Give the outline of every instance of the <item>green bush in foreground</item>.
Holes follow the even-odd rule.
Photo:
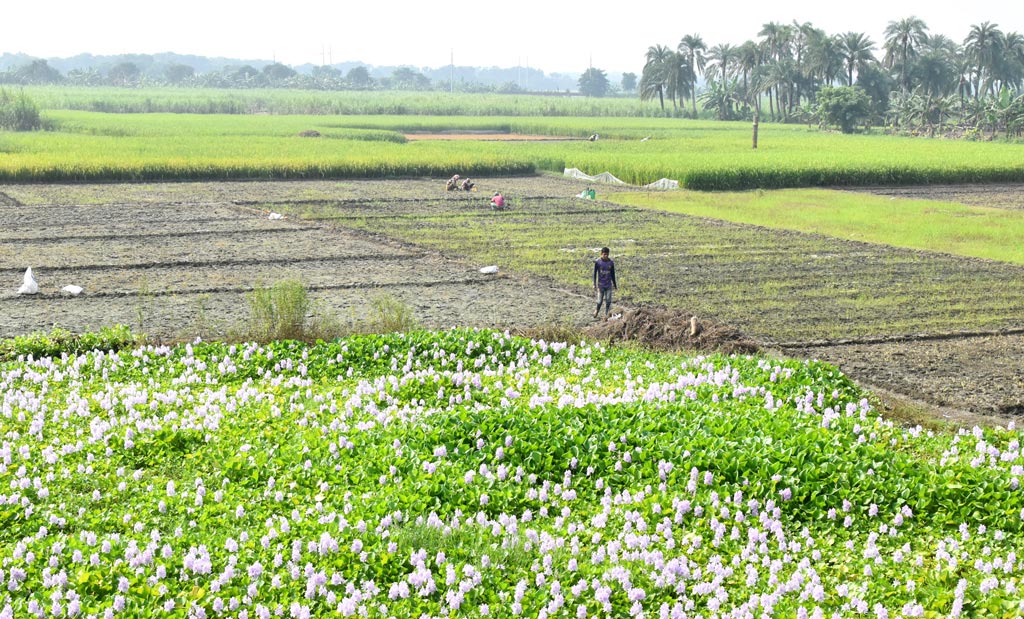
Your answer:
[[[0,340],[0,360],[13,359],[23,356],[31,356],[37,359],[50,356],[58,357],[62,354],[72,355],[96,350],[103,351],[119,351],[131,348],[145,340],[144,336],[133,334],[127,325],[116,325],[112,327],[105,327],[95,332],[76,334],[63,328],[55,327],[49,333],[39,332],[7,339]]]
[[[357,336],[329,343],[197,344],[0,363],[6,396],[0,422],[1,616],[225,616],[510,617],[736,616],[1013,617],[1020,615],[1022,511],[1020,431],[994,428],[943,436],[898,428],[879,419],[854,385],[829,365],[743,356],[690,357],[527,340],[488,330]]]

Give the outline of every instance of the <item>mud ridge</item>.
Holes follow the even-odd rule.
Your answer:
[[[303,232],[310,228],[314,228],[318,226],[305,226],[301,227],[282,227],[261,229],[233,230],[208,230],[175,232],[153,233],[119,234],[75,235],[75,240],[96,241],[102,241],[163,238],[192,238],[214,236],[230,237],[240,235],[288,233]],[[39,243],[46,244],[67,242],[68,238],[60,237],[0,237],[4,242]]]
[[[771,346],[782,349],[793,349],[816,348],[849,345],[867,345],[876,344],[952,340],[999,336],[1020,335],[1024,334],[1024,328],[1009,328],[996,330],[978,331],[966,331],[929,334],[902,334],[876,337],[809,341],[805,342],[765,342]]]
[[[255,259],[204,261],[163,261],[144,263],[79,265],[64,267],[55,267],[44,265],[34,265],[33,269],[38,272],[56,273],[63,272],[123,270],[189,268],[232,266],[250,266],[283,265],[296,263],[359,261],[403,261],[423,259],[427,253],[418,254],[386,255],[355,255],[332,257],[309,256],[274,259]],[[24,268],[0,268],[0,275],[9,274],[24,274]]]
[[[305,289],[311,291],[322,291],[360,289],[424,287],[477,284],[487,280],[501,279],[508,276],[496,274],[485,277],[475,277],[458,279],[396,282],[362,282],[343,284],[320,284],[304,285]],[[126,298],[141,297],[145,298],[184,295],[221,294],[226,293],[250,293],[258,287],[248,286],[234,287],[230,286],[216,287],[173,290],[145,291],[103,291],[83,294],[82,297],[95,298]],[[0,298],[0,303],[7,301],[25,302],[46,301],[63,296],[59,294],[37,294],[37,295]]]

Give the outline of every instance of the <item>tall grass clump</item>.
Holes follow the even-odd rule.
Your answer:
[[[363,324],[361,330],[373,333],[403,333],[413,331],[421,327],[415,317],[413,309],[409,306],[391,295],[384,294],[374,298],[371,302],[369,315]]]
[[[340,334],[335,322],[317,314],[317,309],[304,284],[296,280],[282,280],[270,286],[257,287],[248,295],[250,318],[242,333],[235,334],[240,339],[246,339],[258,342],[267,342],[281,340],[313,341],[319,339],[329,339]]]
[[[0,89],[0,130],[19,131],[31,131],[41,129],[42,123],[39,108],[37,104],[22,91],[16,96],[11,95],[4,89]]]

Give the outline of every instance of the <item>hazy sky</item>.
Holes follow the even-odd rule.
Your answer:
[[[217,57],[276,60],[288,64],[354,61],[375,65],[447,66],[453,57],[456,65],[515,67],[529,66],[548,72],[581,72],[591,65],[609,72],[640,72],[647,46],[660,43],[675,48],[683,34],[700,34],[708,47],[722,43],[738,44],[755,38],[764,23],[809,22],[831,34],[849,31],[865,32],[881,47],[886,24],[913,15],[923,19],[932,33],[944,34],[961,43],[972,25],[990,20],[1005,32],[1024,31],[1024,3],[1017,1],[993,3],[860,0],[851,3],[820,0],[765,0],[732,2],[636,0],[615,3],[616,9],[600,8],[608,3],[525,0],[502,2],[453,0],[443,3],[414,0],[356,0],[325,2],[297,0],[272,4],[231,0],[181,0],[160,4],[135,0],[53,0],[46,2],[9,2],[3,7],[0,52],[24,53],[40,57],[65,57],[85,52],[96,54],[172,52]]]

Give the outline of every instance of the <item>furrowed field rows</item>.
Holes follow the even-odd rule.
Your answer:
[[[512,277],[482,278],[472,276],[463,281],[404,283],[383,287],[355,288],[331,287],[311,290],[310,297],[318,307],[342,323],[355,325],[373,313],[373,303],[385,294],[410,308],[419,324],[428,328],[442,329],[469,324],[478,327],[507,328],[512,312],[520,324],[543,324],[564,319],[565,314],[581,316],[593,310],[587,297],[570,296]],[[144,294],[125,297],[83,296],[79,298],[55,299],[52,294],[35,298],[0,298],[0,338],[35,331],[49,331],[55,324],[76,332],[94,330],[109,324],[130,325],[156,339],[203,336],[214,337],[242,324],[248,319],[248,293],[236,290],[222,290],[201,294],[170,292],[158,296]]]
[[[91,296],[156,296],[168,294],[198,294],[227,291],[250,291],[256,282],[270,283],[288,279],[303,281],[312,290],[403,286],[420,286],[459,282],[481,281],[503,275],[485,275],[457,263],[433,259],[423,254],[378,256],[357,260],[346,257],[333,260],[288,258],[263,261],[250,260],[230,262],[190,263],[186,270],[179,265],[163,263],[105,265],[94,269],[81,265],[71,268],[36,268],[33,273],[46,293],[54,293],[61,287],[54,282],[74,283],[89,291]],[[21,271],[0,270],[9,279],[15,278]],[[0,299],[17,297],[13,291],[3,290]]]
[[[127,222],[104,226],[98,231],[97,226],[63,225],[0,232],[0,242],[62,243],[72,238],[82,241],[94,241],[120,239],[126,240],[131,239],[141,242],[148,240],[172,239],[190,243],[200,243],[208,241],[210,237],[220,237],[237,236],[248,238],[256,235],[289,234],[294,232],[295,228],[291,226],[286,227],[266,223],[259,220],[206,220],[186,222],[168,222],[159,226],[158,230],[139,231],[138,225],[133,225]]]
[[[222,261],[250,261],[287,260],[293,257],[317,256],[322,259],[358,258],[362,256],[407,255],[413,252],[387,247],[351,236],[339,236],[336,232],[319,229],[295,228],[273,234],[255,234],[238,239],[236,235],[221,235],[203,238],[199,243],[169,242],[163,237],[120,238],[82,241],[74,239],[52,242],[28,241],[0,246],[0,264],[19,265],[28,259],[41,268],[67,267],[79,265],[101,266],[106,265],[177,263],[202,263]]]
[[[585,212],[570,212],[581,200],[558,200],[562,210],[555,216],[526,200],[522,209],[481,218],[453,211],[414,217],[352,219],[345,224],[481,261],[511,265],[585,291],[589,283],[589,265],[600,245],[614,246],[624,299],[637,303],[657,303],[697,312],[743,328],[748,334],[770,341],[802,342],[831,337],[866,338],[905,333],[983,332],[1019,328],[1024,307],[1024,268],[1009,264],[892,247],[663,213],[602,208],[600,201]],[[325,217],[344,216],[351,212],[343,202],[323,207]]]

